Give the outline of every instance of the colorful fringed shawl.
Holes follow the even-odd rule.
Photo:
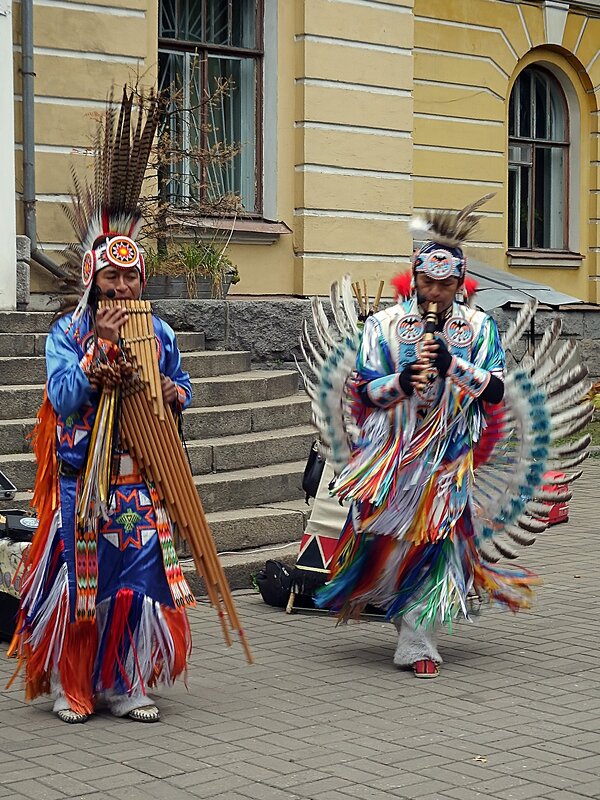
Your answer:
[[[366,323],[357,359],[356,376],[349,386],[354,422],[361,431],[351,461],[338,477],[334,490],[338,497],[351,501],[351,513],[332,561],[331,581],[317,594],[317,603],[338,613],[342,620],[358,615],[368,603],[385,609],[390,619],[418,607],[420,623],[430,624],[438,620],[449,624],[458,614],[467,615],[467,595],[473,589],[515,609],[528,604],[536,576],[525,570],[500,568],[483,561],[473,543],[472,508],[474,469],[491,456],[502,425],[502,406],[489,407],[477,399],[490,374],[503,375],[504,355],[494,321],[481,312],[455,304],[441,334],[459,367],[443,381],[438,379],[424,396],[415,392],[411,398],[382,407],[367,407],[360,399],[360,386],[399,372],[415,360],[424,331],[416,301],[409,301],[377,314]]]

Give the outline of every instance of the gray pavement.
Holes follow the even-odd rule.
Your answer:
[[[257,663],[247,667],[239,646],[226,650],[212,611],[203,603],[192,615],[195,648],[187,681],[158,698],[165,720],[156,726],[118,720],[101,712],[83,726],[68,726],[50,715],[48,700],[26,705],[17,686],[0,697],[0,798],[54,800],[65,797],[92,800],[214,800],[332,800],[402,798],[468,800],[479,798],[569,800],[600,798],[600,668],[598,662],[600,569],[598,551],[600,461],[590,461],[575,488],[570,523],[549,529],[520,561],[544,576],[533,611],[516,615],[487,608],[474,624],[459,623],[451,636],[442,636],[443,671],[438,680],[422,681],[393,667],[394,629],[376,620],[337,628],[330,616],[299,614],[290,616],[264,605],[254,592],[235,594]],[[0,658],[0,680],[5,684],[15,665]]]

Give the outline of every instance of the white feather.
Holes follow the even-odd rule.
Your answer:
[[[521,339],[523,334],[527,329],[532,318],[537,311],[538,301],[534,299],[522,307],[513,323],[509,327],[502,337],[502,345],[505,350],[509,350]]]
[[[412,234],[414,239],[419,240],[427,239],[432,230],[431,226],[425,218],[421,216],[413,216],[409,223],[409,229]]]

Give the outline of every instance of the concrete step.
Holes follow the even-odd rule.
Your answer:
[[[223,375],[238,374],[250,370],[251,364],[249,351],[196,351],[184,353],[182,357],[182,365],[184,370],[188,371],[192,378],[207,378]],[[4,386],[12,385],[44,383],[46,379],[46,371],[45,358],[41,356],[20,355],[15,357],[0,357],[0,380]]]
[[[303,425],[269,431],[254,432],[210,439],[188,441],[187,446],[193,473],[197,475],[213,472],[221,472],[262,466],[299,460],[308,458],[310,446],[315,437],[315,429],[309,425]]]
[[[217,438],[235,434],[241,434],[309,424],[311,419],[310,403],[306,395],[299,393],[291,396],[264,402],[187,410],[184,415],[184,429],[189,445],[197,440]],[[31,432],[36,419],[32,417],[20,420],[0,420],[0,455],[30,452],[30,445],[26,437]]]
[[[189,373],[191,378],[209,378],[223,375],[240,374],[251,370],[251,355],[249,351],[204,351],[186,352],[182,351],[182,367]]]
[[[35,423],[35,418],[29,418],[21,420],[0,420],[0,455],[6,455],[14,453],[23,453],[31,451],[31,447],[27,437],[32,430]]]
[[[240,509],[209,514],[207,518],[218,550],[220,554],[297,541],[301,539],[310,511],[309,506],[302,501],[295,501],[295,504],[289,503],[284,509],[278,504],[247,509]]]
[[[253,587],[253,578],[264,566],[266,561],[270,559],[281,561],[291,567],[295,564],[299,548],[300,540],[289,543],[285,546],[268,547],[252,550],[248,552],[243,551],[229,555],[223,555],[220,559],[225,575],[232,590]],[[204,587],[194,568],[193,562],[187,559],[182,561],[183,571],[192,591],[198,598],[207,595]]]
[[[0,386],[0,419],[7,420],[19,420],[27,418],[35,417],[43,398],[43,384],[37,384],[13,386]]]
[[[192,379],[192,407],[218,406],[230,403],[238,404],[265,401],[283,397],[297,392],[297,374],[291,371],[267,371],[257,370],[251,372],[206,378]]]
[[[188,440],[218,437],[267,430],[309,424],[311,420],[311,412],[310,399],[303,393],[295,392],[289,396],[267,401],[187,409],[183,416],[184,433]]]
[[[45,383],[46,377],[46,370],[45,359],[42,357],[17,356],[19,357],[4,357],[0,358],[0,379],[3,386],[11,386],[25,384],[41,384]]]
[[[0,512],[5,509],[19,508],[25,510],[29,509],[33,494],[29,491],[20,491],[15,494],[14,498],[8,500],[4,499],[0,499]]]
[[[207,513],[254,507],[260,505],[269,505],[280,502],[301,499],[303,495],[301,484],[306,458],[300,461],[268,466],[200,476],[194,478],[205,509]]]
[[[0,333],[19,334],[39,333],[46,334],[51,326],[54,316],[54,312],[32,312],[6,311],[0,313]]]
[[[0,357],[23,356],[43,356],[45,351],[46,334],[38,333],[0,333]]]
[[[19,491],[28,491],[32,489],[34,483],[36,470],[36,464],[33,453],[20,453],[0,456],[0,471],[4,473]]]
[[[176,335],[179,349],[181,353],[186,352],[204,350],[205,348],[205,336],[204,332],[177,332]]]
[[[286,397],[297,392],[297,375],[290,371],[257,371],[209,378],[192,378],[193,407],[222,406],[233,402],[237,404],[259,402]],[[0,420],[17,420],[25,418],[35,417],[43,396],[43,383],[27,383],[10,386],[0,386]],[[264,428],[276,426],[265,425]]]
[[[306,425],[272,431],[256,432],[206,440],[188,441],[187,446],[193,473],[197,475],[238,470],[306,459],[315,434],[314,428]],[[0,455],[0,469],[19,490],[28,490],[32,488],[35,478],[36,466],[33,453],[29,452],[12,453]]]

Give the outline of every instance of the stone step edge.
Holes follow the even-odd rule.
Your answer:
[[[239,470],[227,471],[216,473],[209,473],[202,475],[194,476],[194,482],[201,490],[202,487],[217,483],[227,483],[233,481],[247,480],[276,475],[295,474],[302,474],[306,464],[306,460],[301,461],[291,461],[267,466],[259,467],[244,468]]]
[[[291,427],[262,430],[239,434],[233,434],[205,439],[186,439],[186,447],[191,448],[229,446],[239,443],[241,444],[281,440],[291,437],[300,436],[316,435],[316,431],[313,426],[306,424]],[[0,464],[6,463],[10,461],[21,462],[33,462],[36,458],[31,450],[26,452],[0,454]],[[293,463],[291,462],[279,462],[283,463]]]
[[[186,443],[188,447],[200,447],[204,446],[217,447],[223,445],[230,445],[238,443],[242,444],[246,443],[270,441],[287,438],[295,436],[304,436],[313,433],[316,437],[316,429],[311,424],[301,424],[303,425],[291,426],[250,432],[202,439],[186,439]]]
[[[292,370],[249,370],[249,371],[202,378],[190,378],[192,384],[225,383],[256,381],[267,379],[270,377],[283,377],[296,376],[296,372]],[[7,386],[0,385],[0,392],[5,391],[24,390],[42,392],[45,384],[15,384]],[[219,405],[214,408],[222,408]]]
[[[243,350],[225,350],[221,351],[193,350],[181,351],[182,359],[192,356],[196,356],[207,359],[216,358],[221,356],[226,357],[232,356],[249,355],[251,351]],[[4,362],[10,362],[23,360],[32,361],[45,361],[45,355],[32,355],[6,356],[0,356],[0,365]],[[11,334],[0,334],[0,336],[14,336]]]
[[[274,407],[287,404],[291,402],[310,403],[310,398],[303,392],[295,392],[284,397],[261,401],[250,401],[245,403],[225,405],[193,407],[187,409],[184,413],[184,425],[186,417],[190,415],[214,413],[221,411],[236,411],[260,409]],[[36,422],[36,418],[28,417],[30,418],[22,418],[0,419],[0,428],[4,425],[21,425],[21,424],[33,426]],[[33,388],[44,388],[42,386]]]
[[[257,548],[250,550],[220,555],[220,561],[231,590],[247,589],[253,587],[254,576],[264,565],[266,561],[271,559],[281,561],[291,567],[295,564],[300,546],[300,541],[294,541],[287,544]],[[182,559],[181,564],[183,573],[187,580],[193,593],[197,597],[202,597],[206,595],[202,582],[195,569],[193,559]]]

